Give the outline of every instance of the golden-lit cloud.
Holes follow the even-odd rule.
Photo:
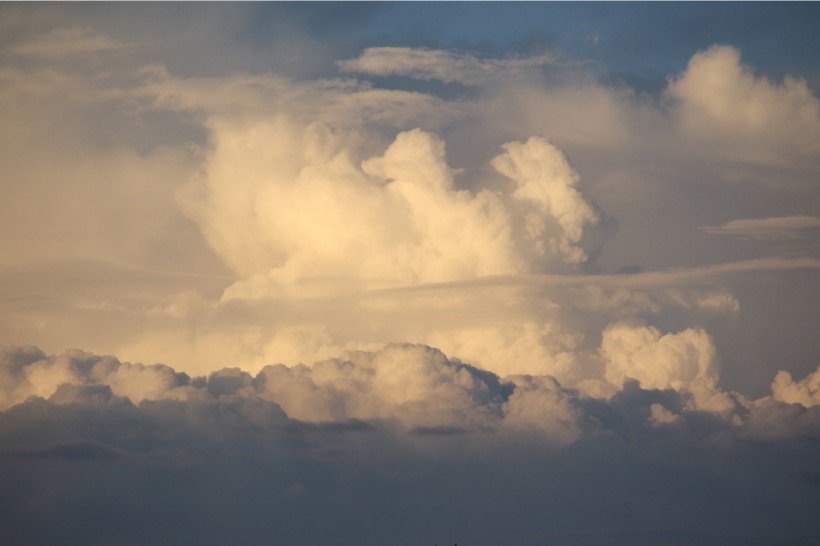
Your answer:
[[[522,74],[557,63],[555,56],[549,53],[531,57],[500,59],[483,59],[471,54],[422,48],[392,47],[372,47],[365,49],[359,57],[337,62],[342,71],[379,76],[403,76],[423,80],[436,80],[446,83],[459,83],[467,85],[491,84],[500,79]]]

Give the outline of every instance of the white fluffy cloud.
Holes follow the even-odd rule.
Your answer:
[[[713,345],[702,331],[690,330],[662,336],[656,329],[615,323],[605,331],[602,347],[608,388],[590,379],[571,389],[551,375],[512,375],[505,378],[450,358],[437,349],[417,344],[391,344],[374,351],[349,351],[345,355],[305,365],[267,365],[254,375],[239,368],[223,368],[204,377],[191,377],[164,365],[133,364],[77,350],[50,356],[33,347],[7,349],[0,358],[0,414],[46,399],[55,405],[87,405],[126,404],[148,413],[160,410],[164,402],[177,404],[196,423],[207,418],[201,411],[230,414],[240,428],[265,418],[272,407],[280,417],[303,423],[379,423],[398,431],[441,434],[487,432],[531,435],[557,445],[566,445],[604,433],[624,433],[618,413],[626,411],[639,421],[630,426],[661,427],[677,425],[704,413],[712,413],[734,434],[763,438],[794,434],[811,424],[809,415],[790,423],[799,416],[785,406],[796,403],[809,408],[818,405],[818,371],[795,383],[787,372],[780,372],[772,385],[772,395],[752,402],[740,395],[725,393],[717,386]]]
[[[716,386],[719,378],[716,350],[708,334],[701,329],[689,329],[676,333],[662,334],[655,328],[639,325],[616,323],[604,329],[601,350],[606,362],[604,376],[611,385],[620,386],[628,379],[638,380],[644,388],[685,390],[693,394],[694,408],[719,412],[733,410],[734,402]]]
[[[537,272],[556,262],[579,263],[587,258],[578,244],[587,225],[594,224],[598,217],[576,188],[578,176],[561,152],[541,138],[505,145],[505,152],[493,159],[493,166],[515,183],[508,192],[459,190],[455,185],[456,174],[446,161],[444,141],[432,134],[418,130],[400,133],[383,154],[363,161],[360,168],[352,161],[357,151],[327,127],[310,125],[301,140],[293,138],[295,127],[284,122],[262,122],[237,134],[221,128],[214,137],[217,143],[204,180],[204,198],[188,204],[217,252],[240,273],[254,277],[244,285],[252,291],[264,275],[280,290],[304,281],[336,278],[372,286],[461,280],[483,276]],[[228,293],[236,296],[241,289],[235,286]]]
[[[0,136],[0,344],[36,343],[45,349],[13,348],[0,355],[0,496],[7,542],[119,544],[200,543],[370,544],[397,535],[409,544],[444,544],[442,529],[459,529],[448,544],[577,543],[803,542],[818,530],[810,509],[817,497],[820,370],[802,375],[816,364],[817,338],[802,334],[820,319],[808,296],[816,291],[818,99],[801,78],[775,81],[743,64],[738,50],[722,45],[703,50],[661,84],[633,88],[599,63],[557,61],[559,53],[498,59],[449,49],[362,47],[373,40],[350,31],[364,11],[379,21],[391,8],[251,6],[252,19],[220,6],[207,14],[181,7],[0,7],[0,109],[4,130]],[[702,233],[771,240],[750,246]],[[324,27],[321,36],[293,36],[314,23]]]
[[[709,214],[647,225],[631,222],[677,205],[664,197],[681,171],[714,159],[739,136],[757,138],[748,118],[761,117],[776,129],[764,143],[784,142],[812,135],[815,98],[798,79],[775,85],[742,65],[735,49],[718,47],[695,55],[685,71],[669,80],[664,107],[629,89],[604,85],[578,69],[567,81],[506,77],[540,70],[555,60],[549,56],[495,60],[431,49],[371,48],[339,66],[360,75],[396,75],[465,83],[482,88],[469,99],[437,97],[434,93],[379,88],[367,82],[333,77],[303,80],[263,73],[186,77],[157,64],[143,65],[136,45],[133,64],[108,74],[93,63],[78,63],[74,74],[43,48],[60,46],[73,57],[119,50],[103,33],[76,25],[20,41],[7,50],[16,63],[3,71],[5,109],[24,112],[8,118],[7,175],[20,199],[4,201],[7,255],[38,264],[71,256],[120,262],[123,277],[156,271],[163,279],[187,270],[170,289],[153,279],[125,289],[100,282],[66,296],[52,275],[36,285],[28,269],[7,274],[6,343],[49,337],[48,349],[70,346],[82,324],[104,323],[106,327],[76,339],[78,344],[148,362],[169,361],[194,374],[238,364],[252,373],[273,362],[310,364],[356,350],[377,351],[390,342],[423,343],[502,376],[526,373],[553,376],[565,386],[594,385],[598,395],[619,388],[628,371],[655,385],[716,385],[716,371],[692,378],[685,372],[696,357],[671,359],[663,382],[636,363],[671,343],[709,353],[688,325],[742,316],[743,304],[727,285],[730,274],[818,267],[811,256],[782,261],[761,258],[711,266],[640,272],[645,263],[674,252],[643,250],[645,240],[674,234],[668,248],[684,249]],[[612,353],[610,322],[640,320],[659,327],[642,348]],[[801,225],[815,216],[781,216],[753,225],[741,219],[711,231],[752,233]],[[690,139],[702,130],[718,140],[705,152]],[[28,298],[47,291],[53,305],[42,312]],[[60,163],[52,170],[34,158],[45,153]],[[91,103],[104,104],[114,117],[84,109]],[[619,269],[639,272],[622,275],[578,275]],[[49,115],[70,121],[54,129],[46,122]],[[715,263],[716,257],[697,255],[692,263]],[[40,44],[41,50],[17,51],[23,44]],[[35,154],[25,142],[40,142]],[[51,109],[40,118],[40,102]]]
[[[0,392],[0,405],[5,408],[21,403],[33,396],[47,398],[54,396],[63,385],[79,386],[106,385],[115,396],[127,398],[136,404],[146,400],[186,399],[190,377],[162,364],[149,365],[122,363],[112,356],[99,356],[79,350],[72,350],[60,355],[48,356],[33,347],[16,349],[8,349],[3,353],[0,374],[3,379],[3,388]]]
[[[781,83],[773,83],[768,78],[756,75],[751,68],[742,64],[739,50],[730,46],[717,45],[693,55],[685,72],[670,80],[667,95],[678,102],[678,119],[684,131],[708,144],[720,143],[738,155],[742,152],[746,161],[776,161],[785,151],[789,155],[815,155],[820,149],[820,102],[803,79],[788,77]]]
[[[497,379],[489,375],[483,376],[474,369],[449,360],[439,351],[422,345],[389,345],[377,352],[354,352],[344,359],[331,359],[315,363],[311,368],[301,366],[290,368],[280,365],[264,367],[259,374],[258,382],[261,396],[277,403],[293,418],[312,421],[328,421],[394,419],[408,427],[444,427],[471,428],[494,425],[499,421],[501,397]]]
[[[224,369],[194,380],[166,366],[123,363],[111,356],[98,356],[77,350],[50,357],[35,348],[7,350],[0,363],[3,385],[1,404],[4,409],[23,403],[31,397],[45,398],[59,404],[74,403],[82,400],[83,392],[96,396],[93,389],[108,388],[113,396],[127,399],[134,403],[168,400],[196,402],[205,398],[225,396],[267,400],[276,404],[292,419],[309,422],[388,421],[410,429],[478,430],[509,426],[532,428],[551,440],[563,444],[576,440],[580,436],[583,413],[576,395],[548,376],[514,378],[511,383],[503,383],[495,375],[447,358],[441,351],[423,345],[393,344],[376,351],[353,351],[343,358],[332,358],[304,366],[268,365],[254,377],[238,368]]]
[[[791,404],[800,404],[806,407],[812,407],[820,404],[820,366],[815,371],[809,374],[803,379],[798,381],[794,381],[790,373],[786,371],[779,371],[775,377],[772,386],[773,398],[778,401]]]

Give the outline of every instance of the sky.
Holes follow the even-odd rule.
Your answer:
[[[820,501],[820,52],[817,3],[315,3],[0,4],[0,509],[8,523],[0,533],[8,544],[171,544],[620,545],[815,545]]]

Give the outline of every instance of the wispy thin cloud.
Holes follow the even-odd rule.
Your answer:
[[[705,226],[700,229],[705,232],[714,235],[761,240],[768,240],[790,238],[796,238],[810,234],[814,230],[820,229],[820,217],[812,216],[786,216],[782,217],[775,217],[748,219],[737,219],[720,226]]]
[[[808,257],[793,258],[783,257],[769,257],[756,259],[663,271],[653,271],[630,274],[604,275],[574,275],[540,274],[487,276],[470,280],[449,282],[419,284],[411,286],[374,290],[368,293],[375,295],[402,292],[487,287],[524,286],[566,287],[583,286],[595,286],[619,288],[639,288],[687,286],[708,283],[720,276],[758,271],[783,271],[803,269],[820,269],[820,259]]]
[[[501,76],[508,76],[518,74],[556,64],[557,60],[555,56],[548,53],[531,57],[514,57],[503,59],[485,59],[469,53],[421,48],[395,47],[373,47],[365,49],[358,58],[336,62],[342,71],[380,76],[404,76],[421,80],[434,80],[446,83],[458,83],[471,86],[487,83]]]
[[[30,38],[10,49],[11,53],[18,56],[58,60],[85,54],[108,52],[133,47],[131,44],[120,42],[107,35],[96,32],[88,28],[73,26],[57,28],[46,33]]]

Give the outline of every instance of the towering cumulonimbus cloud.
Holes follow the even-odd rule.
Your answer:
[[[577,188],[579,177],[559,150],[542,138],[506,144],[503,152],[491,161],[497,171],[510,179],[503,191],[458,189],[455,171],[446,163],[444,142],[436,135],[419,130],[399,133],[382,155],[365,159],[359,169],[351,159],[356,150],[348,150],[339,138],[328,135],[325,149],[312,155],[309,146],[303,161],[286,165],[265,162],[240,165],[231,158],[232,148],[222,149],[223,136],[216,134],[217,145],[205,182],[204,202],[190,204],[216,251],[243,274],[253,273],[252,284],[267,275],[274,287],[286,291],[292,285],[310,278],[335,277],[372,286],[453,281],[485,276],[539,272],[562,263],[578,264],[587,258],[579,243],[586,227],[599,221],[596,213]],[[290,128],[264,124],[259,129],[269,136],[261,142],[253,131],[243,133],[247,155],[265,154],[261,147],[284,139],[275,135]],[[329,129],[317,127],[308,130],[308,139],[319,139]],[[242,233],[254,234],[240,246],[234,235]],[[236,164],[240,172],[224,171],[223,163]],[[240,187],[234,183],[235,176],[244,178]],[[235,296],[240,287],[233,287],[227,292]],[[248,180],[259,181],[250,187]]]

